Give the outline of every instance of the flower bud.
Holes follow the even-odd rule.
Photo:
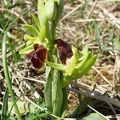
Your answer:
[[[49,20],[53,20],[54,19],[56,15],[56,10],[58,10],[54,8],[56,8],[55,5],[54,0],[48,0],[45,4],[45,8],[46,14]]]
[[[57,25],[59,21],[61,18],[63,12],[64,4],[63,0],[54,0],[57,8],[55,9],[57,9],[57,13],[55,17],[55,24]]]

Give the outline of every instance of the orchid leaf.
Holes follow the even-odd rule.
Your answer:
[[[24,28],[31,34],[35,37],[38,37],[39,33],[39,32],[36,28],[31,25],[26,24],[22,26],[24,27],[22,28]]]

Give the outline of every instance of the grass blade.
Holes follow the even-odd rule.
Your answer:
[[[11,81],[10,74],[8,68],[6,54],[6,45],[7,35],[7,31],[5,31],[2,43],[2,53],[3,59],[2,57],[3,62],[4,76],[5,74],[6,83],[10,94],[13,102],[15,102],[15,98],[14,93],[12,89]],[[15,104],[15,107],[14,105],[17,115],[18,115],[18,119],[21,120],[22,120],[19,110],[17,106],[17,104]]]
[[[2,113],[1,120],[6,120],[8,116],[8,97],[9,93],[7,89],[6,88],[5,94],[3,100]]]
[[[102,52],[102,48],[100,36],[100,31],[99,30],[96,22],[94,22],[94,26],[96,34],[96,40],[98,44],[100,51],[101,54]]]

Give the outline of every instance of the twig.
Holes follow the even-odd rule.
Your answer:
[[[111,103],[112,104],[118,107],[120,107],[120,101],[119,100],[107,97],[100,94],[97,94],[93,92],[87,92],[80,90],[82,91],[71,88],[68,88],[68,87],[66,88],[70,91],[77,92],[75,93],[86,95],[90,97],[95,98],[99,100],[100,100]]]
[[[120,2],[120,0],[99,0],[98,3],[104,3],[107,2],[105,3],[112,2]]]
[[[89,18],[90,17],[95,6],[98,0],[95,0],[95,1],[89,13],[87,18]]]
[[[97,18],[99,19],[87,19],[75,20],[75,22],[86,22],[97,21],[101,21],[105,19],[101,19]]]
[[[108,81],[106,77],[101,74],[95,67],[91,67],[100,75],[101,75],[102,78],[112,87],[114,86]]]
[[[20,72],[17,72],[17,74],[20,78],[32,81],[37,82],[44,84],[45,84],[45,81],[37,80],[33,78],[31,78],[25,77],[20,74]]]
[[[109,120],[109,119],[99,112],[89,105],[87,105],[88,107],[94,111],[107,120]]]
[[[111,108],[115,116],[117,114],[115,110],[111,104],[107,102],[107,103]]]
[[[67,14],[60,20],[60,22],[64,20],[65,19],[75,11],[79,8],[80,8],[81,4],[79,5]]]
[[[91,92],[93,89],[93,87],[91,87],[85,84],[81,83],[80,84],[76,82],[73,81],[70,83],[77,87],[81,88],[81,89],[86,91],[87,92]],[[103,94],[101,92],[95,89],[95,92]]]

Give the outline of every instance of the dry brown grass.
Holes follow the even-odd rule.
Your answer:
[[[65,4],[63,16],[57,28],[57,37],[61,37],[63,39],[76,46],[80,51],[85,44],[89,44],[89,49],[95,53],[99,55],[100,51],[99,47],[96,41],[96,34],[94,29],[92,25],[97,20],[97,26],[101,32],[100,37],[103,42],[102,46],[106,43],[110,35],[108,29],[113,31],[114,38],[120,39],[120,11],[119,13],[120,7],[120,1],[110,0],[89,0],[88,5],[84,10],[85,4],[85,0],[77,0],[70,3],[67,2],[69,1],[65,1]],[[88,74],[78,80],[78,82],[73,82],[68,86],[69,96],[69,100],[70,106],[75,106],[79,103],[77,97],[75,93],[78,93],[92,98],[91,101],[96,100],[94,99],[101,100],[91,108],[88,104],[88,108],[89,108],[96,112],[103,115],[106,119],[112,118],[116,118],[120,119],[119,115],[120,113],[120,80],[119,76],[120,62],[120,55],[119,50],[110,49],[112,50],[105,50],[102,54],[97,60],[95,64],[92,68],[88,73]],[[12,53],[8,51],[7,55],[8,59],[10,72],[12,73],[12,82],[14,91],[16,96],[20,96],[23,92],[29,89],[36,88],[21,98],[21,100],[26,100],[31,102],[40,96],[43,97],[44,82],[44,70],[40,71],[36,71],[31,65],[30,61],[28,61],[24,56],[16,65],[12,63],[11,58]],[[16,28],[11,28],[11,34],[13,35],[13,39],[16,40],[19,45],[24,46],[23,35],[21,30],[19,34]],[[2,66],[0,66],[0,87],[1,105],[2,103],[2,99],[6,85],[4,81],[4,75]],[[37,16],[37,11],[34,9],[25,16],[20,17],[18,23],[21,29],[21,25],[27,22],[31,23],[30,16],[31,12]],[[13,14],[18,17],[21,12],[21,7],[16,7],[9,10],[9,14]],[[30,1],[26,1],[26,6],[28,9],[32,6],[33,2],[32,0]],[[115,45],[113,41],[110,41],[108,46],[114,48]],[[0,7],[0,12],[3,12],[5,8]],[[18,46],[16,50],[18,52],[21,47]],[[75,87],[79,87],[79,90],[76,90]],[[0,62],[2,57],[0,52]],[[38,3],[34,2],[34,6]],[[19,64],[19,68],[15,67]],[[94,86],[95,90],[93,91]],[[17,32],[17,37],[16,35]]]

